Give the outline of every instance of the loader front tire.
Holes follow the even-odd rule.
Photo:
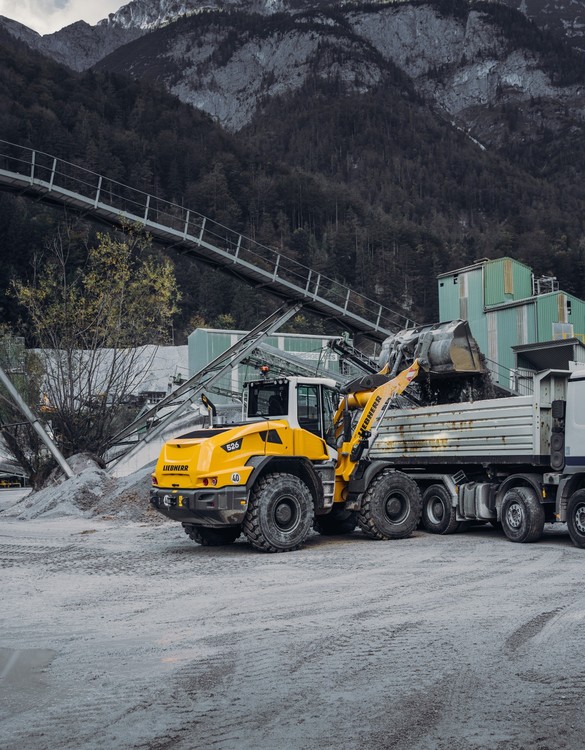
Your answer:
[[[416,483],[406,475],[396,471],[387,469],[378,474],[372,481],[362,497],[361,507],[358,513],[358,523],[364,534],[371,538],[379,540],[398,539],[410,536],[417,526],[421,515],[422,505],[422,499],[420,491]]]
[[[507,491],[503,498],[501,510],[501,522],[504,533],[510,541],[521,543],[535,542],[540,538],[543,532],[545,517],[544,509],[533,489],[526,487],[516,487]]]
[[[456,517],[456,508],[452,505],[451,496],[444,486],[435,484],[428,487],[424,492],[422,498],[422,518],[423,528],[430,533],[439,534],[450,534],[456,532],[459,526],[459,522]]]
[[[274,473],[261,478],[252,491],[243,525],[243,531],[251,545],[260,551],[273,553],[294,551],[302,546],[313,526],[314,512],[313,498],[307,485],[297,476],[286,473]]]
[[[183,525],[186,534],[195,542],[203,546],[222,546],[232,544],[241,535],[241,527],[237,526],[221,528],[211,528],[187,524]]]

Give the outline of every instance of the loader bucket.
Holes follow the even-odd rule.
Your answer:
[[[409,365],[418,358],[421,366],[435,376],[451,376],[461,374],[481,374],[485,372],[479,348],[472,335],[467,321],[457,320],[409,329],[405,329],[386,339],[383,344],[379,360],[379,367],[388,366],[388,371],[392,376]]]

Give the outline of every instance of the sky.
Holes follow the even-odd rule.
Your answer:
[[[93,25],[98,21],[107,17],[109,13],[115,12],[130,0],[0,0],[0,15],[17,21],[42,34],[52,33],[76,21],[83,20]]]

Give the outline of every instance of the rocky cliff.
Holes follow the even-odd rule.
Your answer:
[[[349,91],[366,91],[380,84],[395,65],[412,80],[418,93],[449,116],[491,143],[498,140],[500,128],[495,113],[508,106],[528,110],[522,119],[529,138],[531,118],[554,132],[565,124],[567,117],[581,121],[585,115],[585,91],[578,64],[572,67],[573,78],[559,76],[559,68],[539,47],[539,32],[519,15],[500,7],[497,14],[489,3],[457,4],[458,13],[446,12],[438,3],[346,4],[343,9],[322,8],[316,11],[261,17],[244,13],[218,14],[185,18],[117,50],[99,63],[98,68],[129,72],[139,77],[158,81],[184,101],[207,112],[234,132],[245,126],[266,99],[299,90],[309,75],[342,80]],[[523,34],[516,38],[509,32],[508,16],[500,17],[503,10],[522,26]]]
[[[133,0],[93,28],[81,21],[45,38],[5,18],[5,28],[28,44],[79,71],[91,66],[124,73],[159,83],[186,102],[207,112],[233,132],[247,125],[267,100],[295,92],[313,75],[326,80],[341,80],[349,92],[364,92],[380,85],[396,66],[412,81],[417,93],[479,138],[496,145],[504,136],[501,113],[513,111],[518,124],[512,137],[531,140],[542,130],[556,132],[585,117],[585,58],[541,31],[518,12],[492,2],[468,2],[464,0],[349,2],[337,3],[315,0]],[[550,18],[552,2],[532,1],[531,8]]]

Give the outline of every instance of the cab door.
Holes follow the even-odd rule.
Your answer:
[[[335,447],[333,420],[339,395],[334,389],[318,384],[298,384],[297,389],[297,418],[299,426],[304,430],[311,433],[327,443],[328,455],[332,458],[336,458],[337,454]]]

